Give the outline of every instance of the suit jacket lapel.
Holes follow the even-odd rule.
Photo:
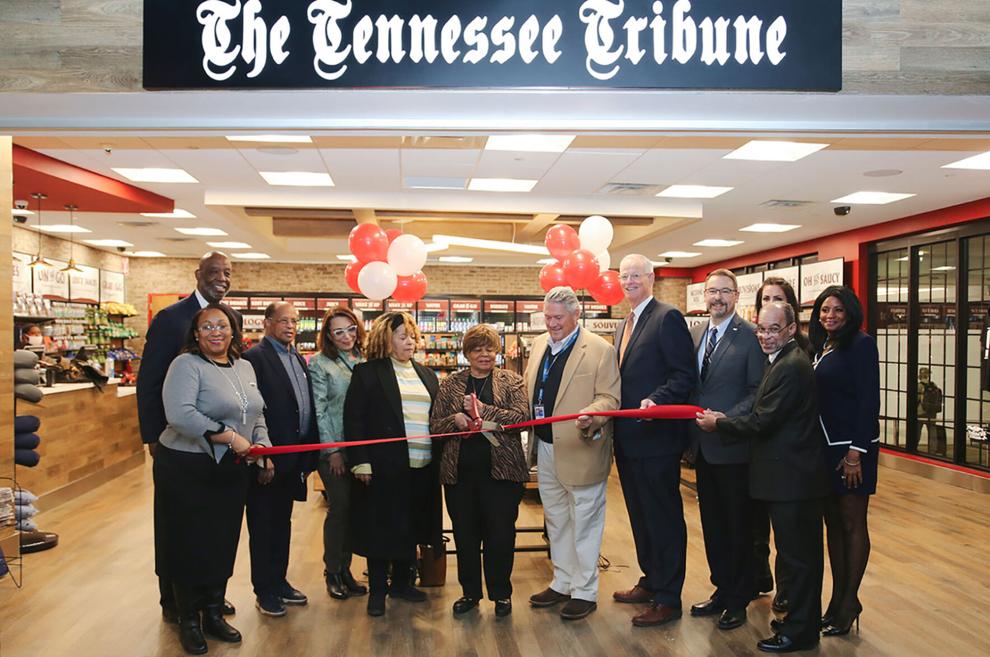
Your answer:
[[[562,398],[572,378],[574,373],[584,356],[587,345],[585,329],[581,329],[564,366],[560,385],[557,395],[558,400]]]
[[[288,390],[293,399],[295,396],[295,389],[275,348],[267,338],[262,338],[260,345],[262,353],[267,361],[270,368],[275,372],[275,376],[279,378],[281,389]]]
[[[544,357],[546,352],[547,346],[546,336],[544,335],[539,337],[534,341],[529,364],[527,370],[527,388],[530,400],[531,400],[535,390],[536,382],[539,372],[540,363]]]
[[[386,403],[392,410],[399,423],[403,425],[404,417],[402,410],[401,395],[396,376],[390,359],[386,357],[380,360],[376,368],[377,373],[384,393]]]
[[[657,304],[654,297],[646,306],[639,317],[634,326],[632,334],[630,338],[628,346],[618,345],[617,354],[619,349],[624,350],[627,354],[633,348],[638,338],[643,334],[646,321]],[[628,322],[634,318],[634,314],[631,310],[625,321]],[[622,359],[622,364],[625,365],[625,359]],[[623,323],[622,329],[625,330],[625,324]]]
[[[738,325],[741,320],[736,314],[731,322],[724,326],[725,332],[722,338],[718,340],[717,347],[713,355],[709,364],[709,374],[716,366],[721,358],[731,346],[738,334]]]

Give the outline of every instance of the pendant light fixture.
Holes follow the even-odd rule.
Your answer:
[[[46,260],[42,255],[42,243],[43,235],[41,230],[42,222],[42,201],[48,198],[46,194],[38,192],[30,194],[37,202],[37,206],[38,222],[36,228],[38,232],[38,250],[36,255],[29,264],[30,268],[41,267],[50,267],[51,263]]]
[[[69,233],[70,249],[70,258],[68,264],[59,271],[66,272],[72,272],[81,273],[84,271],[74,262],[74,234],[71,230]],[[73,204],[68,204],[64,206],[67,211],[68,209],[70,216],[70,226],[74,227],[74,212],[77,208],[77,206]]]

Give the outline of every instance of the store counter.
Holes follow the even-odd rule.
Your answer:
[[[146,451],[140,437],[134,387],[121,387],[112,379],[101,392],[90,383],[58,384],[42,389],[44,397],[38,405],[18,401],[17,413],[37,415],[41,420],[40,462],[35,468],[16,467],[17,484],[39,496],[38,508],[47,509],[78,496],[142,464]]]

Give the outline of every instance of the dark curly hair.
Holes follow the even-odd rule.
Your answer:
[[[846,321],[834,337],[834,343],[837,348],[843,348],[848,345],[859,331],[863,323],[864,315],[861,304],[853,291],[845,286],[829,286],[816,298],[809,324],[809,338],[816,353],[821,352],[829,336],[821,322],[820,317],[821,308],[827,298],[836,297],[845,309],[846,315]]]
[[[231,341],[227,353],[228,359],[239,359],[243,350],[242,332],[239,323],[230,308],[225,305],[217,304],[211,304],[198,311],[192,320],[186,335],[185,342],[181,352],[199,355],[203,355],[199,347],[198,339],[196,334],[201,316],[209,310],[220,310],[226,317],[232,331]]]

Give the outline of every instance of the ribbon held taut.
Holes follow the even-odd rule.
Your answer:
[[[573,420],[582,416],[599,417],[626,418],[640,420],[692,420],[704,409],[693,405],[656,405],[646,409],[628,409],[608,411],[602,411],[554,416],[511,424],[501,425],[485,421],[484,431],[508,431]],[[252,446],[251,456],[263,456],[315,451],[331,448],[342,448],[399,442],[415,439],[434,439],[470,435],[479,431],[471,427],[469,430],[456,432],[353,441],[345,441],[291,445],[282,445],[270,447]]]

